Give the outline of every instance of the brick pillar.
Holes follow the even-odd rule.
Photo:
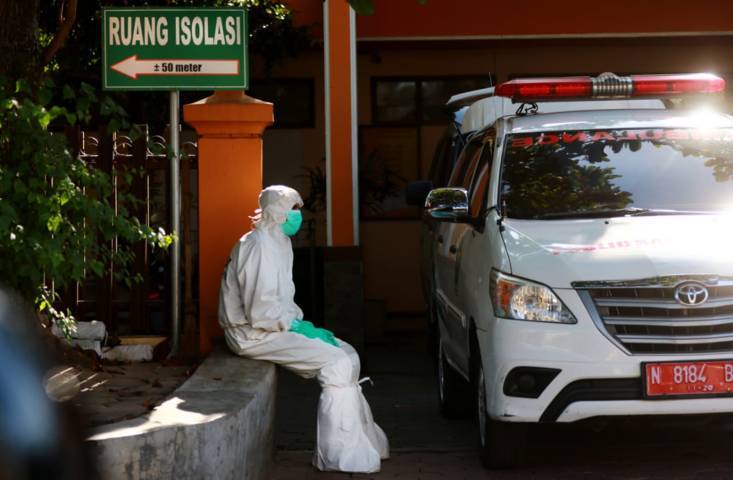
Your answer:
[[[257,197],[263,186],[263,161],[262,136],[264,129],[273,123],[273,105],[247,96],[241,91],[219,91],[209,97],[183,107],[184,121],[194,127],[198,134],[199,232],[199,322],[200,354],[205,355],[210,352],[213,339],[222,335],[217,316],[219,287],[223,271],[230,251],[235,242],[252,227],[249,218],[257,207]]]
[[[324,66],[325,88],[327,200],[327,233],[328,245],[340,247],[359,245],[357,132],[356,89],[356,64],[355,13],[346,0],[325,0],[323,4],[324,12]]]

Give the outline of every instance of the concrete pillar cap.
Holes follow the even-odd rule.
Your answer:
[[[248,96],[241,90],[235,91],[217,91],[212,95],[201,100],[183,106],[183,116],[185,121],[194,127],[200,136],[208,137],[225,136],[256,136],[261,135],[265,128],[273,123],[274,119],[273,110],[273,104]]]
[[[242,90],[217,90],[210,96],[193,103],[194,105],[205,104],[219,104],[223,103],[240,104],[261,104],[272,105],[271,103],[249,96]]]

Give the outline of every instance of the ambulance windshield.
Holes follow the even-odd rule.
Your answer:
[[[550,219],[638,215],[710,213],[733,210],[733,129],[632,129],[627,130],[559,131],[509,135],[507,139],[503,166],[500,204],[504,206],[504,215],[510,218],[527,219]]]

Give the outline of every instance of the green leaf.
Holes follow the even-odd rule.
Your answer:
[[[74,91],[69,85],[65,85],[63,88],[63,97],[65,100],[74,99],[76,95]]]
[[[111,102],[109,97],[105,97],[100,106],[100,111],[101,115],[106,116],[108,116],[115,111],[115,107],[113,103]]]
[[[53,97],[53,91],[49,88],[44,87],[38,90],[38,100],[41,105],[48,105],[51,101]]]
[[[88,114],[91,103],[90,99],[86,97],[81,97],[77,99],[76,106],[76,110],[80,117]]]
[[[93,96],[95,93],[94,87],[93,87],[89,84],[83,81],[80,85],[80,89],[85,95],[89,96]]]
[[[139,139],[144,133],[141,127],[137,124],[133,124],[130,129],[129,135],[132,141],[135,141]]]
[[[349,3],[356,13],[360,15],[364,15],[368,16],[374,14],[374,5],[373,0],[349,0]]]
[[[12,98],[8,98],[1,101],[0,102],[0,110],[9,110],[18,107],[18,103],[16,99]]]
[[[109,122],[107,128],[107,132],[108,134],[112,134],[120,129],[121,123],[121,121],[115,118],[112,118]]]
[[[15,92],[18,93],[30,93],[30,86],[27,80],[22,78],[16,81],[16,85]]]
[[[59,214],[57,214],[50,217],[47,222],[47,227],[49,231],[49,232],[53,233],[57,232],[59,227],[61,224],[63,220],[62,216]]]
[[[93,260],[88,263],[88,266],[91,270],[96,276],[101,277],[103,274],[103,265],[100,261],[96,260]]]
[[[38,116],[38,121],[42,128],[46,129],[52,119],[52,117],[51,113],[45,110],[43,110],[43,111],[39,117]]]
[[[67,110],[62,107],[56,106],[52,106],[49,110],[50,115],[52,116],[52,120],[60,116],[65,115],[66,111]]]
[[[97,102],[96,101],[97,98],[95,88],[90,85],[84,82],[82,82],[80,86],[80,89],[83,94],[91,101]]]

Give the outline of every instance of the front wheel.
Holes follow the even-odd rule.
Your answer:
[[[476,367],[476,383],[477,416],[479,431],[479,445],[481,461],[484,467],[490,469],[507,468],[519,464],[523,459],[527,442],[527,429],[528,425],[520,423],[502,422],[490,419],[487,406],[486,383],[482,364],[479,358]]]

